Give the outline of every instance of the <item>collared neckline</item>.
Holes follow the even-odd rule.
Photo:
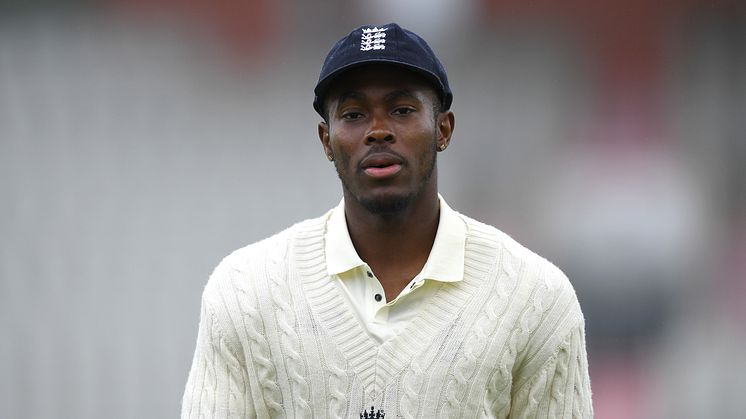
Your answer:
[[[417,276],[421,279],[429,279],[444,282],[455,282],[463,280],[465,243],[466,239],[466,225],[456,212],[450,207],[439,193],[440,216],[438,230],[431,250],[427,260],[422,270]],[[325,248],[327,271],[329,275],[336,275],[367,264],[359,257],[352,243],[347,226],[343,199],[338,206],[333,209],[327,221]]]

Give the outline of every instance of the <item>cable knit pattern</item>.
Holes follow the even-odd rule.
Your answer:
[[[278,241],[274,246],[268,257],[267,276],[270,280],[272,303],[276,310],[276,321],[282,335],[280,339],[282,352],[286,360],[285,364],[292,391],[292,398],[295,402],[295,417],[309,417],[311,414],[309,402],[309,388],[305,378],[306,372],[305,363],[301,355],[302,351],[296,330],[297,326],[296,317],[292,307],[292,302],[288,288],[285,272],[286,245]]]
[[[593,416],[590,398],[582,395],[589,395],[590,391],[585,359],[582,324],[577,324],[562,341],[554,354],[546,360],[544,364],[514,395],[514,405],[510,414],[510,418],[533,418],[537,417],[546,418],[585,418]]]
[[[182,418],[193,418],[197,419],[218,417],[225,418],[242,418],[253,415],[253,409],[249,409],[247,405],[248,393],[247,380],[240,356],[235,353],[233,349],[229,348],[217,324],[215,316],[210,312],[207,304],[203,304],[197,346],[187,387],[189,394],[185,394],[182,414]],[[219,395],[227,395],[225,399]]]
[[[299,230],[295,240],[295,260],[300,274],[305,280],[306,287],[299,286],[299,290],[307,290],[306,298],[313,298],[317,303],[317,307],[330,307],[316,313],[320,319],[329,315],[334,316],[330,309],[339,305],[340,301],[336,300],[329,304],[329,300],[335,296],[329,292],[329,287],[333,286],[326,275],[326,270],[323,252],[323,240],[319,240],[325,233],[327,216],[306,222],[303,228]],[[316,345],[322,349],[325,367],[323,373],[326,378],[325,386],[326,390],[326,396],[322,402],[326,411],[322,417],[335,418],[344,418],[348,412],[348,384],[347,364],[337,350],[332,350],[328,341],[328,336],[314,334]],[[354,319],[349,316],[343,318],[339,316],[340,321],[337,331],[343,331],[356,325]],[[306,308],[310,311],[311,307]]]
[[[372,405],[385,411],[387,417],[420,418],[588,418],[593,416],[584,340],[584,321],[572,286],[560,270],[492,227],[460,215],[467,227],[463,281],[444,283],[400,333],[381,344],[368,335],[327,272],[324,241],[328,215],[297,224],[282,233],[234,252],[218,266],[206,285],[195,355],[184,395],[182,418],[273,418],[288,417],[351,418]]]
[[[404,374],[401,385],[402,387],[402,394],[399,408],[401,416],[407,419],[415,418],[414,416],[419,407],[419,395],[422,387],[424,371],[423,364],[418,358]]]
[[[244,348],[250,355],[246,357],[252,360],[261,392],[262,398],[272,417],[285,417],[281,391],[277,381],[276,364],[273,360],[262,317],[257,309],[258,303],[250,282],[238,280],[233,272],[230,277],[238,298],[238,306],[240,313],[247,344]]]

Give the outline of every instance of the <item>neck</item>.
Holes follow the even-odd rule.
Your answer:
[[[354,198],[345,196],[345,211],[349,233],[357,253],[375,272],[388,295],[392,293],[398,294],[397,290],[406,285],[424,266],[433,244],[438,227],[440,211],[436,185],[426,187],[409,206],[396,213],[374,214],[367,210]]]

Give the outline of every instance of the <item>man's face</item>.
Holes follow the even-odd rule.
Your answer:
[[[326,153],[333,154],[335,166],[343,185],[345,198],[355,200],[372,213],[389,213],[406,209],[427,187],[437,192],[435,171],[437,146],[449,141],[453,123],[452,112],[434,114],[437,94],[419,75],[391,65],[370,65],[348,72],[335,81],[327,97],[328,123],[319,124],[319,135]]]

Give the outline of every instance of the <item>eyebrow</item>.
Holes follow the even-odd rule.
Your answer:
[[[361,93],[356,91],[348,91],[340,94],[337,99],[337,103],[341,104],[348,100],[362,100],[366,97]]]
[[[389,93],[384,96],[384,101],[390,102],[403,97],[414,99],[419,101],[421,99],[414,94],[414,93],[409,90],[403,89],[399,89],[401,90],[396,90]]]

